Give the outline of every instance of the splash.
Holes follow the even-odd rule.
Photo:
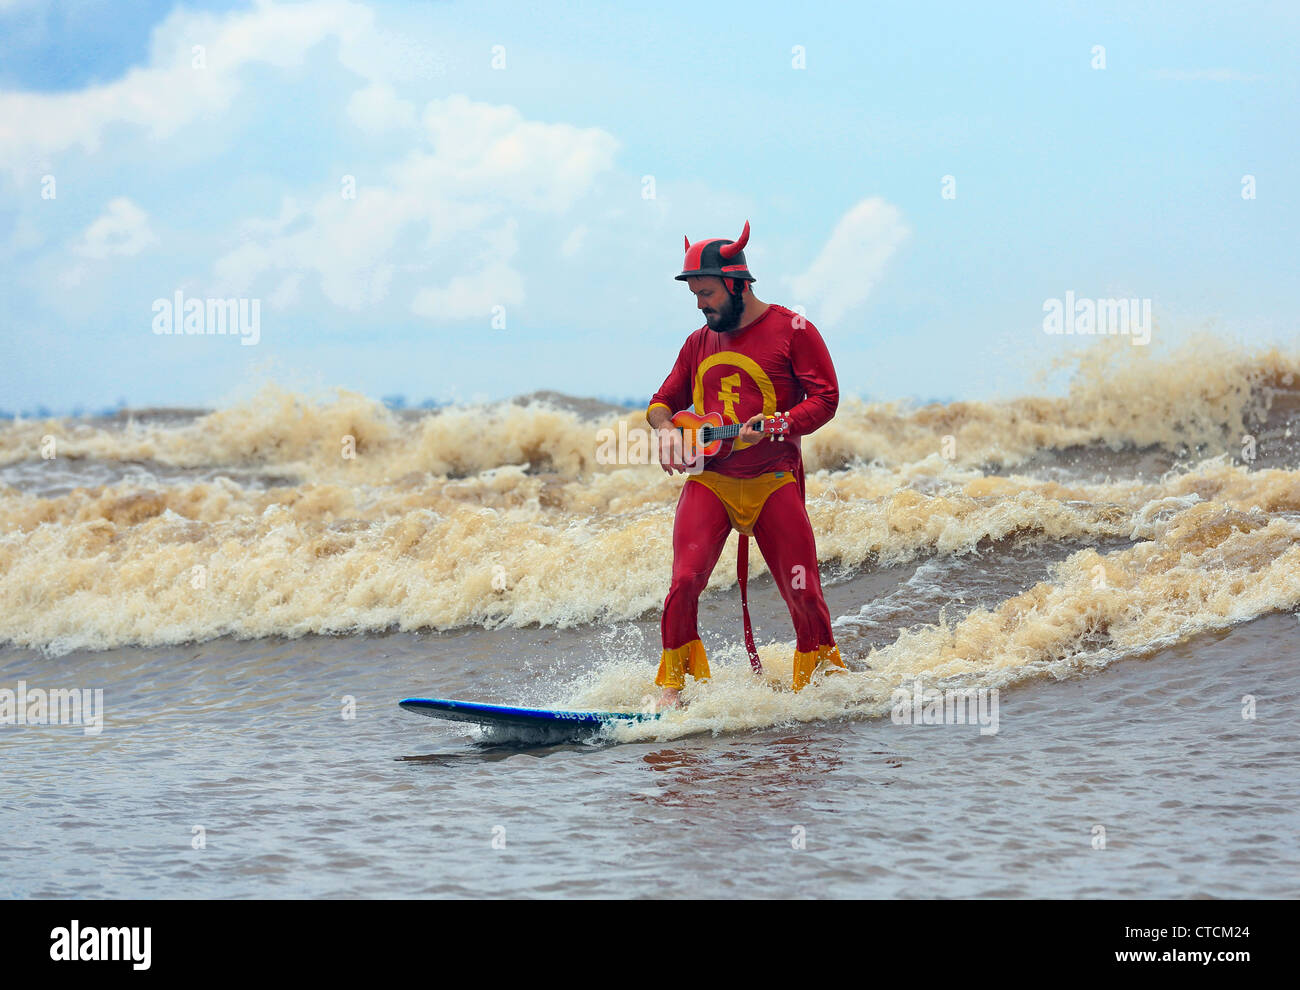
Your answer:
[[[1053,581],[1041,583],[991,609],[979,609],[954,624],[945,621],[903,632],[893,644],[869,654],[863,670],[826,677],[798,694],[788,691],[794,643],[774,644],[761,651],[764,677],[752,677],[740,658],[719,666],[712,682],[688,684],[685,709],[668,713],[660,722],[618,727],[613,734],[618,741],[663,740],[701,732],[731,732],[830,719],[884,717],[892,713],[894,691],[918,681],[943,687],[1000,690],[1035,679],[1059,679],[1102,669],[1119,659],[1147,656],[1162,648],[1269,613],[1300,609],[1300,513],[1270,518],[1266,511],[1200,501],[1146,524],[1148,538],[1128,550],[1102,555],[1091,549],[1075,553],[1060,565]],[[565,701],[573,706],[625,709],[643,705],[654,690],[643,667],[614,663],[598,670]],[[1004,707],[1003,719],[1014,718],[1014,705]]]
[[[0,430],[0,640],[48,652],[281,635],[540,625],[562,628],[654,616],[663,601],[670,566],[673,511],[682,482],[647,464],[603,464],[596,455],[602,430],[643,425],[642,412],[567,407],[562,399],[398,414],[354,392],[316,400],[269,387],[252,401],[200,416],[16,422]],[[1214,344],[1157,362],[1139,348],[1095,353],[1077,364],[1068,395],[905,408],[902,404],[847,402],[832,423],[805,441],[808,503],[822,561],[847,574],[941,558],[960,559],[1012,540],[1070,549],[1112,541],[1149,543],[1156,528],[1191,511],[1263,515],[1272,548],[1300,509],[1294,413],[1300,406],[1300,360],[1275,350],[1250,355]],[[1287,581],[1279,581],[1272,605],[1245,588],[1233,615],[1286,606]],[[1258,447],[1258,460],[1242,464],[1237,443],[1245,432]],[[1155,460],[1125,461],[1113,453],[1145,448],[1165,452]],[[718,567],[708,590],[731,587],[731,568]],[[43,489],[42,472],[62,472],[60,485]],[[756,580],[765,570],[757,553],[750,562]],[[1155,638],[1175,633],[1158,624],[1147,630]],[[1181,586],[1150,586],[1178,598]],[[1204,557],[1210,575],[1219,558]]]

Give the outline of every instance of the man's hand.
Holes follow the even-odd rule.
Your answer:
[[[743,427],[738,435],[738,441],[750,445],[763,438],[764,434],[758,430],[754,428],[756,424],[761,425],[764,419],[764,415],[760,413],[755,415],[749,419]]]
[[[671,475],[676,471],[687,472],[688,468],[683,462],[683,437],[681,431],[670,425],[666,425],[659,428],[656,432],[656,441],[657,455],[662,468]]]

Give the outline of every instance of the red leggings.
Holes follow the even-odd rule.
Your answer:
[[[829,613],[822,594],[814,536],[803,500],[801,485],[792,483],[780,487],[768,497],[753,528],[753,536],[787,606],[794,624],[798,652],[814,652],[834,645]],[[702,484],[687,480],[679,497],[674,526],[672,579],[660,623],[664,650],[676,649],[699,638],[697,623],[698,600],[718,560],[733,525],[719,497]]]

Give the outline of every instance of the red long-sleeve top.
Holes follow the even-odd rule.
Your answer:
[[[706,469],[731,477],[748,478],[775,471],[788,470],[802,474],[800,436],[812,433],[832,418],[839,402],[838,380],[825,343],[813,324],[787,308],[771,303],[761,318],[737,331],[719,334],[704,325],[686,339],[674,367],[647,407],[664,406],[671,414],[691,406],[698,415],[719,411],[725,422],[740,423],[759,413],[769,416],[778,411],[787,412],[792,434],[782,443],[765,438],[743,449],[737,441],[730,456],[709,461]]]

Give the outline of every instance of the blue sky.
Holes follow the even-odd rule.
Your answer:
[[[1030,377],[1067,349],[1109,342],[1043,334],[1043,301],[1064,296],[1152,298],[1158,349],[1205,327],[1250,342],[1295,344],[1300,156],[1296,59],[1300,11],[1294,4],[1042,4],[746,5],[742,24],[700,5],[465,3],[64,3],[0,0],[0,409],[226,404],[269,380],[308,392],[339,385],[371,395],[444,400],[494,399],[545,388],[583,395],[648,397],[699,320],[678,272],[683,235],[735,237],[747,218],[754,233],[747,253],[761,299],[802,307],[825,336],[846,395],[976,398],[1041,391]],[[180,291],[188,298],[260,299],[258,345],[223,336],[155,334],[153,304]],[[1256,199],[1241,198],[1243,175],[1255,176]],[[955,199],[941,196],[944,175],[955,178]]]

